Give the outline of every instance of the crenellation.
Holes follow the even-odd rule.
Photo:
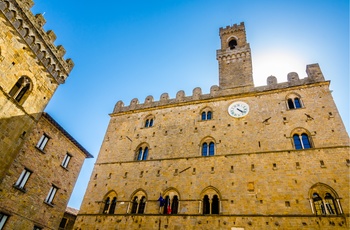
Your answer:
[[[186,96],[183,90],[178,91],[175,98],[171,99],[167,93],[163,93],[160,97],[160,101],[154,101],[152,96],[148,96],[143,104],[139,104],[138,98],[135,98],[131,101],[129,106],[124,106],[124,103],[120,101],[117,102],[114,108],[113,113],[125,112],[133,110],[137,110],[157,107],[160,106],[168,106],[181,103],[185,103],[194,102],[200,100],[208,100],[215,97],[220,96],[230,96],[248,93],[260,92],[268,90],[274,90],[286,88],[296,86],[310,84],[316,82],[320,82],[324,81],[323,75],[320,69],[318,64],[307,65],[308,76],[301,80],[296,72],[292,72],[288,73],[287,78],[287,82],[278,83],[276,76],[269,76],[267,79],[267,85],[263,86],[258,86],[253,88],[249,87],[239,87],[226,89],[220,87],[216,85],[211,86],[209,94],[203,94],[201,88],[197,87],[193,89],[192,96]]]
[[[15,30],[19,33],[36,55],[54,79],[60,84],[64,83],[69,74],[74,66],[74,62],[70,59],[64,60],[63,57],[65,53],[64,48],[60,45],[56,47],[54,44],[56,37],[55,33],[51,30],[45,32],[43,27],[46,21],[42,14],[36,14],[35,17],[29,9],[34,3],[30,0],[25,1],[5,0],[0,3],[0,11],[4,14],[6,19],[10,22]],[[49,59],[52,61],[45,61]]]

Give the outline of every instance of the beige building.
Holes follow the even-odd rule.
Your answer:
[[[349,138],[332,97],[329,87],[330,82],[325,80],[318,64],[306,65],[306,78],[300,78],[296,72],[289,73],[287,81],[279,84],[274,76],[267,77],[267,86],[253,87],[251,51],[246,39],[245,26],[241,24],[220,28],[221,49],[216,52],[219,65],[219,86],[212,86],[209,94],[202,94],[201,88],[195,88],[189,97],[180,90],[172,100],[165,92],[157,102],[149,95],[142,104],[134,98],[128,106],[119,100],[110,116],[110,122],[81,207],[75,224],[74,229],[230,229],[349,229]]]
[[[58,229],[59,225],[64,214],[71,194],[85,158],[89,158],[93,156],[88,152],[71,136],[50,116],[43,112],[32,132],[27,137],[22,148],[9,169],[1,184],[0,199],[0,207],[1,219],[0,229],[26,229],[30,230],[49,229]]]
[[[41,14],[33,15],[30,9],[34,4],[32,0],[1,0],[0,5],[0,111],[0,151],[2,155],[0,159],[0,184],[6,173],[23,144],[24,139],[34,126],[40,115],[50,100],[58,86],[64,82],[74,65],[71,59],[64,60],[65,49],[61,46],[55,46],[54,43],[56,36],[53,31],[45,31],[43,27],[45,23],[45,19]]]
[[[41,14],[33,15],[30,9],[34,4],[32,0],[1,0],[0,5],[0,152],[0,230],[7,229],[33,230],[46,229],[57,229],[63,216],[70,196],[84,160],[92,156],[51,117],[43,112],[58,86],[64,82],[73,67],[73,63],[70,59],[64,60],[65,51],[63,47],[53,45],[56,37],[53,31],[46,31],[42,28],[46,21]]]

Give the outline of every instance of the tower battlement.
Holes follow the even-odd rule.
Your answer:
[[[51,30],[45,31],[43,27],[46,22],[42,14],[38,14],[34,15],[30,10],[34,3],[32,0],[5,0],[0,3],[0,10],[1,12],[30,48],[53,78],[60,84],[64,83],[69,74],[75,65],[71,59],[64,59],[63,57],[66,51],[62,45],[56,46],[54,43],[56,39],[55,33]]]
[[[222,35],[234,32],[239,31],[245,30],[245,27],[244,22],[239,23],[241,24],[234,24],[231,26],[221,27],[219,29],[219,35],[222,36]]]
[[[307,77],[300,79],[298,74],[295,72],[290,72],[287,76],[287,82],[278,83],[276,76],[269,76],[266,81],[268,85],[249,88],[240,87],[229,89],[221,89],[218,85],[213,85],[210,89],[210,94],[202,94],[202,89],[199,87],[194,88],[191,96],[186,96],[183,90],[178,91],[175,98],[169,98],[169,93],[163,93],[160,97],[159,101],[154,101],[154,97],[151,95],[147,96],[143,104],[140,104],[137,98],[132,99],[129,105],[125,106],[123,101],[118,101],[115,106],[112,114],[122,113],[135,110],[148,109],[163,106],[165,107],[170,106],[178,105],[182,103],[194,103],[199,102],[202,100],[208,100],[212,99],[226,96],[230,96],[241,95],[247,93],[261,92],[265,91],[289,88],[289,87],[305,85],[314,83],[319,82],[324,82],[325,80],[319,65],[315,63],[306,66]]]

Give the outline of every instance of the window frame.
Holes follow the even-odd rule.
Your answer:
[[[66,169],[68,169],[68,166],[72,158],[72,155],[71,154],[67,152],[61,164],[62,167]]]
[[[45,152],[45,147],[46,147],[48,143],[51,138],[45,133],[43,133],[43,134],[40,138],[36,145],[36,148],[43,152]]]
[[[10,97],[14,100],[20,105],[24,103],[24,102],[27,98],[32,88],[32,82],[30,78],[26,76],[21,76],[16,82],[13,86],[9,92]]]
[[[2,212],[0,212],[0,230],[3,230],[6,224],[6,223],[10,216]]]
[[[287,110],[294,110],[304,108],[304,105],[299,94],[293,93],[291,93],[287,95],[285,99],[286,101]]]
[[[139,161],[146,161],[148,157],[149,151],[149,147],[146,145],[142,145],[138,147],[137,155],[136,156],[136,160]]]
[[[302,132],[301,134],[299,133],[294,133],[292,137],[293,141],[293,143],[295,150],[300,150],[309,149],[313,148],[313,146],[311,142],[311,138],[309,136],[306,132]]]
[[[54,205],[53,201],[56,195],[59,188],[57,186],[53,185],[52,185],[47,196],[44,201],[45,203],[50,205]]]
[[[16,182],[15,181],[14,187],[22,191],[26,191],[25,186],[27,183],[31,174],[34,172],[26,168],[24,168]]]
[[[216,150],[215,141],[211,139],[208,139],[204,141],[201,144],[201,156],[205,157],[214,156],[215,156]]]

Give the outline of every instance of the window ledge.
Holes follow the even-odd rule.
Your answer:
[[[54,204],[53,203],[49,203],[45,201],[44,202],[45,204],[51,207],[54,207]]]
[[[24,193],[28,192],[27,191],[25,188],[21,188],[15,185],[13,185],[14,188]]]
[[[61,165],[60,164],[61,168],[62,168],[67,171],[69,171],[69,169]]]
[[[41,149],[36,146],[34,147],[39,151],[44,154],[46,154],[46,152],[45,151]]]

